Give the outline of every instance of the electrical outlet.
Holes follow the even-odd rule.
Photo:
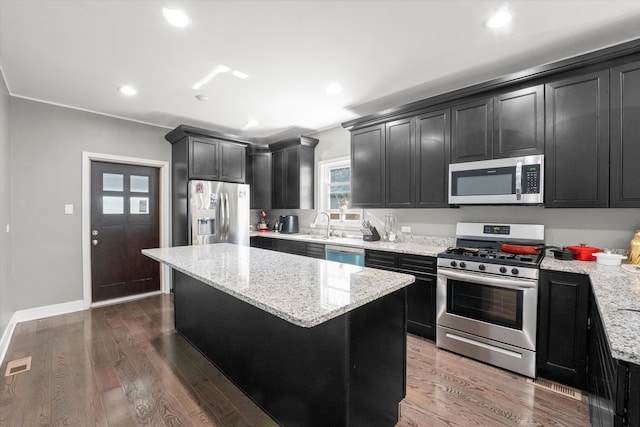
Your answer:
[[[6,232],[9,233],[10,231],[10,224],[6,224]]]
[[[65,214],[69,215],[73,214],[73,204],[65,204],[64,209]]]
[[[411,227],[409,226],[402,226],[401,228],[401,232],[406,233],[410,233],[411,231]]]

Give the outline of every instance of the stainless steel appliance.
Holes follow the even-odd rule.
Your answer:
[[[284,234],[295,234],[299,232],[298,217],[297,215],[288,215],[284,216],[279,216],[279,231]]]
[[[325,245],[325,259],[338,262],[360,266],[364,266],[365,253],[364,249],[360,248],[331,245]]]
[[[449,204],[543,204],[544,172],[544,155],[539,155],[450,164],[449,169]]]
[[[543,252],[528,254],[507,253],[500,250],[513,244],[528,245],[540,245],[544,243],[544,226],[531,224],[458,223],[456,228],[457,246],[437,255],[437,288],[436,342],[437,346],[531,377],[535,377],[538,284],[539,266],[544,256]]]
[[[249,204],[250,196],[249,185],[221,182],[195,180],[188,183],[189,198],[188,213],[189,243],[195,245],[226,242],[249,246],[249,233],[250,215]]]

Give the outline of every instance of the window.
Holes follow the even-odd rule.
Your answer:
[[[319,162],[318,197],[318,210],[328,212],[332,220],[343,222],[346,224],[353,224],[360,226],[362,215],[362,210],[352,208],[351,203],[351,186],[350,182],[351,174],[350,162],[348,158]]]

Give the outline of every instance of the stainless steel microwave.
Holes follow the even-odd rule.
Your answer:
[[[518,157],[452,164],[449,165],[449,204],[461,205],[469,204],[543,204],[544,174],[544,155],[539,155]]]

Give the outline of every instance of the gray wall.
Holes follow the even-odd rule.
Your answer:
[[[572,245],[583,243],[598,247],[627,249],[636,229],[640,229],[640,209],[547,209],[540,207],[506,206],[465,206],[455,209],[367,209],[364,216],[382,229],[385,214],[392,213],[398,216],[398,226],[406,225],[411,227],[411,234],[454,237],[455,233],[455,224],[460,221],[479,222],[489,221],[506,222],[541,223],[545,225],[546,241],[553,244]],[[337,127],[310,135],[320,141],[316,149],[316,161],[348,156],[350,151],[350,133],[341,127]],[[310,214],[301,212],[306,219]]]
[[[170,161],[170,144],[163,138],[169,129],[156,127],[13,97],[10,111],[12,222],[11,282],[13,291],[12,299],[15,310],[19,310],[73,301],[82,299],[81,201],[82,151],[166,161]],[[64,215],[64,204],[74,204],[74,215]]]
[[[10,234],[6,232],[6,225],[10,223],[11,200],[10,199],[10,174],[11,170],[10,159],[10,142],[9,119],[10,96],[0,69],[0,337],[2,336],[14,311],[13,304],[13,300],[10,294],[10,281],[9,258],[11,251]]]

